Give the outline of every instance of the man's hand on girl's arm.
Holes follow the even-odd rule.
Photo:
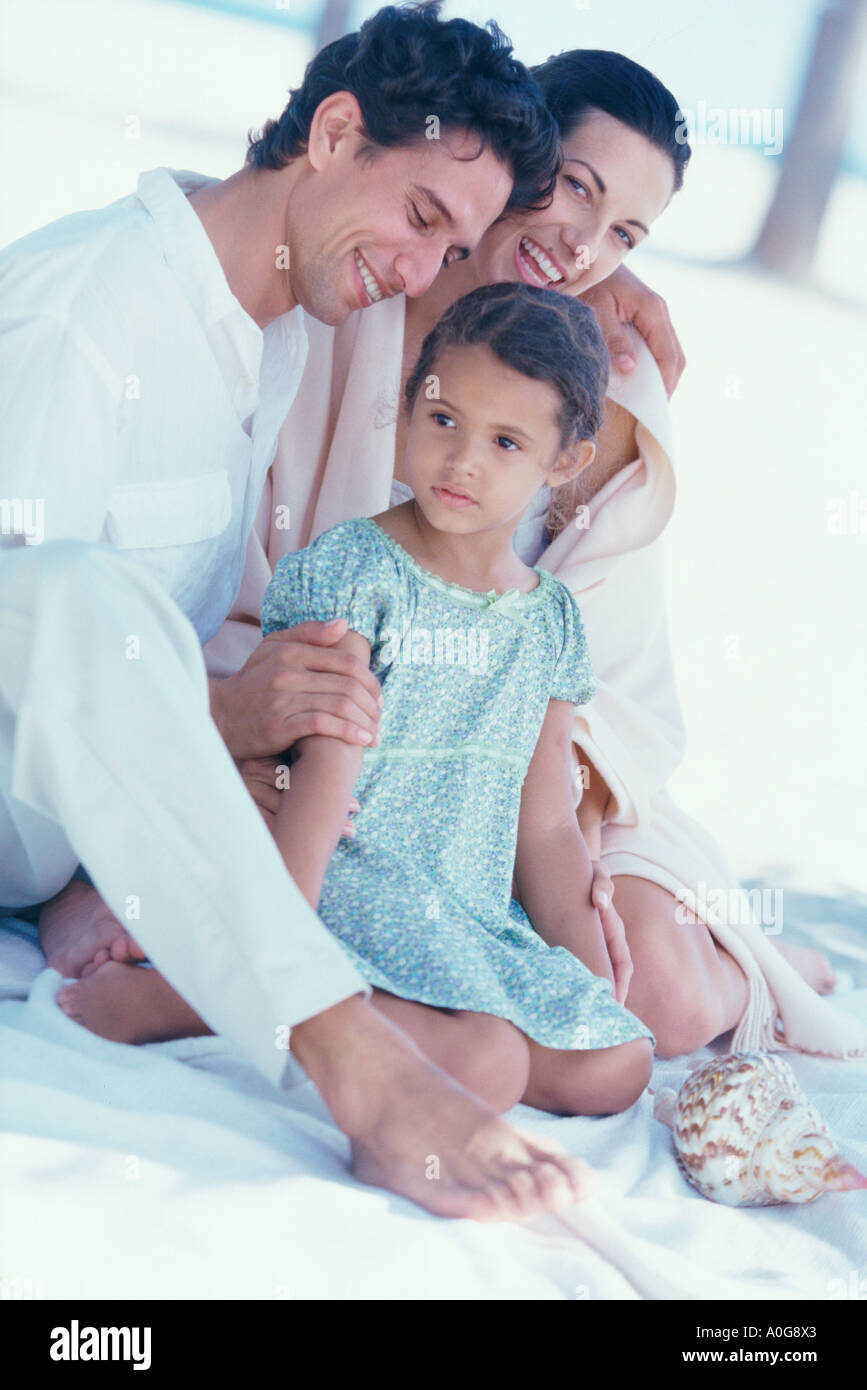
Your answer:
[[[606,341],[613,366],[619,371],[628,374],[634,370],[637,364],[628,333],[624,332],[623,325],[632,324],[645,340],[659,368],[667,393],[671,396],[686,365],[686,359],[671,320],[666,301],[621,264],[611,275],[586,291],[579,297],[594,310]]]
[[[344,619],[329,623],[309,622],[267,635],[234,676],[209,680],[210,713],[231,755],[238,761],[276,755],[305,736],[322,735],[343,740],[351,746],[360,747],[377,742],[381,707],[379,682],[342,641],[348,629]]]

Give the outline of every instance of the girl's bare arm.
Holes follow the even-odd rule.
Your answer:
[[[289,872],[311,906],[317,907],[326,870],[343,831],[352,790],[358,777],[364,750],[336,737],[312,734],[299,740],[292,746],[296,756],[289,769],[289,782],[282,792],[273,825],[274,838]],[[368,667],[370,658],[370,645],[366,638],[351,630],[346,632],[334,648],[359,657]]]
[[[590,857],[576,817],[571,782],[571,749],[574,706],[566,701],[551,700],[524,784],[520,809],[515,874],[518,896],[538,934],[550,945],[567,947],[595,974],[613,981],[613,972],[597,910],[592,905],[590,895],[593,872]]]

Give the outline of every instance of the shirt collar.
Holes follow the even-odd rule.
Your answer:
[[[190,171],[159,168],[140,174],[137,195],[155,223],[167,262],[176,275],[197,316],[206,329],[221,319],[233,314],[243,316],[261,345],[261,331],[231,291],[221,264],[202,223],[187,199],[187,194],[221,180]]]

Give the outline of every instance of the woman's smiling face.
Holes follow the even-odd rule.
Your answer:
[[[594,109],[583,115],[579,123],[563,142],[563,165],[551,205],[541,212],[512,212],[490,228],[472,254],[482,282],[516,281],[578,294],[607,277],[631,249],[645,239],[653,222],[666,207],[674,191],[675,175],[672,159],[649,139],[603,111]]]

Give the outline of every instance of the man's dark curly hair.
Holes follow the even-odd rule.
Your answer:
[[[510,42],[493,20],[484,29],[462,18],[440,20],[441,0],[426,0],[422,3],[385,6],[365,22],[357,33],[346,35],[322,49],[307,66],[301,87],[290,91],[290,100],[278,120],[269,120],[259,135],[250,134],[246,162],[259,169],[280,169],[305,151],[314,113],[322,101],[336,91],[350,91],[360,104],[366,139],[374,146],[389,148],[409,145],[425,137],[432,115],[438,119],[440,132],[464,128],[480,138],[479,155],[488,146],[511,171],[515,182],[508,206],[539,208],[549,204],[561,162],[557,127],[527,69],[513,55]]]
[[[455,347],[484,346],[507,366],[524,375],[550,384],[560,397],[559,424],[563,449],[576,440],[593,439],[600,427],[609,370],[609,354],[593,311],[579,299],[517,281],[483,285],[458,299],[443,314],[423,342],[418,360],[405,386],[406,407],[411,410],[422,384],[435,370],[435,363],[443,351]]]

